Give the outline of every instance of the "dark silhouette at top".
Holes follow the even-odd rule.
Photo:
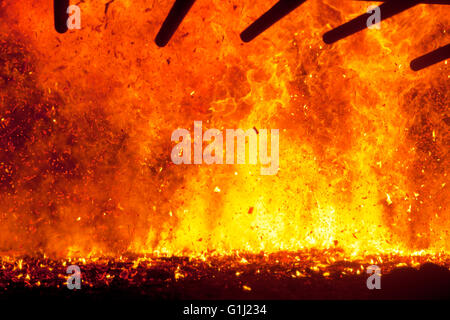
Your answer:
[[[326,32],[323,36],[323,41],[328,44],[330,44],[349,36],[362,30],[367,28],[367,22],[368,18],[373,14],[370,13],[366,13],[330,31]],[[416,5],[421,1],[417,0],[388,0],[379,6],[381,13],[381,21],[389,18],[406,10],[411,8]]]
[[[248,27],[241,33],[240,37],[244,42],[248,42],[252,40],[267,29],[297,8],[299,6],[307,0],[280,0],[270,9]]]
[[[240,36],[243,41],[247,42],[251,41],[255,38],[298,7],[307,0],[279,0],[278,2],[242,32]],[[176,0],[169,13],[162,25],[155,39],[155,43],[160,47],[164,47],[170,40],[193,5],[196,0]],[[367,20],[373,13],[365,13],[349,21],[334,29],[327,32],[323,35],[323,41],[328,44],[331,44],[367,28]],[[413,7],[419,4],[426,4],[449,5],[450,0],[378,0],[378,2],[383,2],[379,7],[381,14],[381,21],[389,18]],[[444,60],[450,58],[450,45],[446,45],[413,60],[410,65],[412,70],[417,71]],[[67,25],[68,14],[67,9],[70,4],[69,0],[54,0],[54,22],[55,30],[59,33],[64,33],[68,30]],[[371,1],[369,0],[355,0],[358,1]],[[107,10],[108,3],[105,10]]]
[[[380,20],[384,20],[387,19],[419,4],[433,4],[448,5],[450,4],[450,0],[381,0],[378,2],[385,2],[379,6],[381,14]],[[367,27],[367,20],[372,14],[366,13],[330,31],[326,32],[323,36],[323,41],[328,44],[331,44],[342,39],[347,37],[364,29]],[[450,45],[446,45],[420,57],[413,60],[410,64],[411,69],[416,71],[423,69],[450,57]],[[360,1],[370,1],[368,0],[357,0]]]
[[[447,59],[450,58],[450,44],[441,47],[435,50],[415,59],[411,61],[410,66],[412,70],[417,71],[418,71],[425,68],[442,61]]]
[[[59,33],[64,33],[68,30],[67,25],[68,14],[67,13],[67,9],[70,5],[69,0],[54,0],[53,4],[54,8],[54,24],[55,30]]]
[[[195,0],[176,0],[168,15],[162,25],[155,39],[155,42],[158,46],[163,47],[168,43],[175,32],[189,11],[193,4],[194,4]]]

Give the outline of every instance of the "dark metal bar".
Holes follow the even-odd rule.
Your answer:
[[[162,25],[155,39],[155,42],[158,46],[163,47],[168,43],[179,26],[189,11],[193,4],[194,4],[195,0],[176,0],[168,15]]]
[[[366,28],[367,20],[372,14],[366,13],[330,31],[326,32],[323,36],[323,41],[328,44],[330,44],[349,36],[362,30]],[[388,0],[379,6],[381,13],[381,20],[385,20],[410,8],[418,4],[419,4],[420,0]]]
[[[64,33],[68,30],[67,26],[67,22],[69,15],[67,14],[67,10],[70,4],[69,0],[55,0],[53,1],[54,7],[54,24],[55,30],[59,33]]]
[[[307,0],[281,0],[248,27],[241,33],[240,37],[244,42],[248,42],[252,40],[269,28],[278,21],[291,12]]]
[[[450,44],[446,45],[426,54],[415,59],[411,61],[410,66],[412,70],[417,71],[418,71],[425,68],[442,61],[446,59],[450,58]]]

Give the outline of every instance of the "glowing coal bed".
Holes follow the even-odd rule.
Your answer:
[[[116,260],[98,259],[91,261],[80,259],[57,261],[46,258],[26,258],[6,259],[1,262],[0,297],[28,295],[35,297],[102,299],[114,298],[127,299],[377,299],[436,299],[449,298],[450,286],[450,272],[447,268],[426,261],[432,261],[431,257],[419,256],[411,259],[388,256],[366,257],[365,262],[359,260],[349,261],[324,258],[328,256],[340,256],[338,251],[307,253],[280,253],[268,255],[236,255],[225,257],[193,258],[154,258],[122,257]],[[377,264],[383,270],[381,278],[382,290],[368,290],[366,280],[371,275],[366,273],[368,266]],[[74,264],[81,268],[81,288],[77,290],[69,290],[67,286],[67,267]]]

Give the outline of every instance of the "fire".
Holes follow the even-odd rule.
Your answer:
[[[3,1],[0,5],[0,191],[0,250],[4,257],[17,255],[91,258],[126,254],[201,257],[241,253],[267,253],[321,250],[339,258],[355,259],[366,255],[433,256],[448,255],[450,222],[448,171],[448,114],[449,70],[446,62],[415,72],[407,66],[410,60],[448,42],[449,15],[437,5],[418,5],[381,23],[381,29],[365,30],[329,46],[321,40],[324,33],[365,11],[370,2],[330,0],[308,1],[254,40],[244,44],[238,34],[271,7],[271,3],[248,1],[197,1],[170,42],[164,49],[156,46],[153,40],[172,3],[165,1],[85,1],[81,3],[82,29],[60,34],[54,32],[51,2],[41,1]],[[202,121],[207,128],[280,128],[279,171],[275,176],[261,176],[257,165],[176,166],[170,160],[172,130],[189,127],[195,121]],[[179,278],[185,276],[179,266],[175,270]],[[293,276],[300,277],[303,271],[293,271]]]

